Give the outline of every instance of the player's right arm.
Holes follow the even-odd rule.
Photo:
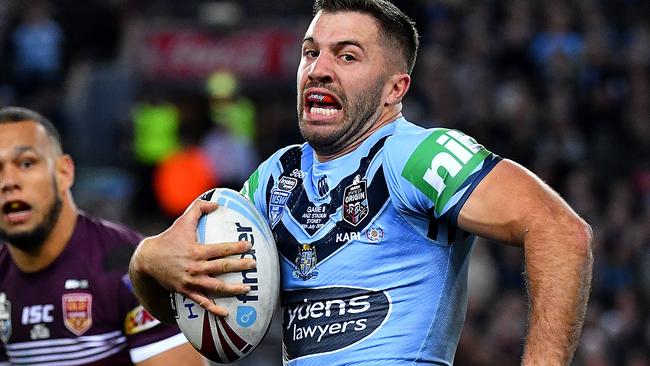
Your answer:
[[[463,230],[506,244],[523,247],[524,252],[527,284],[530,303],[529,322],[524,353],[524,365],[565,365],[569,363],[579,339],[589,294],[593,260],[591,251],[592,239],[591,229],[559,195],[526,168],[509,160],[496,158],[470,137],[454,130],[436,129],[421,139],[423,133],[416,133],[391,142],[394,153],[390,155],[391,172],[400,171],[394,167],[402,167],[400,176],[409,182],[395,180],[397,202],[403,211],[430,214],[434,220],[441,221]]]
[[[222,296],[232,296],[246,293],[251,290],[247,286],[226,283],[212,276],[228,272],[236,272],[252,268],[256,264],[250,259],[240,260],[223,258],[230,255],[243,253],[250,249],[250,243],[245,242],[223,243],[204,245],[197,242],[196,227],[201,215],[214,211],[217,204],[197,199],[188,208],[169,228],[160,234],[146,238],[139,244],[130,261],[129,272],[134,292],[143,306],[157,318],[165,322],[175,323],[174,315],[170,305],[170,292],[174,291],[183,294],[217,316],[227,316],[227,310],[216,305],[209,298],[210,292]]]
[[[529,321],[524,351],[523,365],[568,365],[577,346],[585,315],[589,295],[593,261],[591,249],[592,237],[590,226],[576,214],[560,196],[527,169],[511,161],[504,160],[479,184],[464,206],[459,217],[459,225],[468,230],[498,241],[523,247],[524,251],[527,285],[530,304]]]

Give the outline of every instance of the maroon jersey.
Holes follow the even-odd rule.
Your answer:
[[[141,238],[138,234],[124,227],[80,214],[70,241],[59,257],[48,267],[36,273],[23,273],[14,264],[5,245],[0,244],[0,365],[131,365],[186,342],[185,338],[176,327],[161,323],[144,310],[133,294],[127,272],[130,255]]]

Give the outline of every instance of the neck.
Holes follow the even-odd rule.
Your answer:
[[[59,217],[53,229],[43,244],[36,250],[27,252],[14,247],[10,243],[7,247],[12,258],[17,267],[23,272],[29,273],[39,271],[45,268],[53,262],[61,253],[66,247],[74,229],[78,215],[78,211],[68,192],[63,199],[63,203]]]
[[[317,160],[322,163],[330,161],[345,155],[355,150],[370,136],[383,127],[401,117],[402,117],[401,109],[400,109],[382,113],[379,117],[376,122],[373,123],[371,127],[357,137],[352,139],[350,143],[346,144],[343,148],[336,152],[331,154],[322,154],[315,150],[315,155]]]

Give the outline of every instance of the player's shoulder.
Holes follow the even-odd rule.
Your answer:
[[[269,177],[280,174],[285,168],[287,161],[297,161],[299,166],[303,153],[303,151],[308,144],[294,144],[279,149],[268,157],[266,160],[261,163],[244,184],[240,192],[243,195],[247,197],[253,202],[257,202],[256,196],[256,192],[260,189],[264,190]]]
[[[404,120],[397,125],[394,134],[387,139],[385,148],[387,153],[383,155],[401,167],[405,167],[410,161],[431,161],[432,158],[442,159],[448,156],[452,156],[462,162],[466,161],[476,154],[486,149],[471,137],[461,131],[454,129],[437,127],[433,128],[425,128]]]
[[[297,144],[289,145],[278,150],[271,156],[270,161],[271,159],[276,166],[282,166],[295,161],[300,162],[304,154],[310,151],[310,146],[306,143],[301,144]]]
[[[280,174],[287,169],[299,168],[301,166],[301,162],[305,156],[310,156],[309,151],[310,148],[308,144],[305,143],[301,144],[297,144],[289,145],[278,150],[274,153],[264,162],[260,166],[258,170],[260,177],[267,178],[272,175],[276,175]]]
[[[383,154],[390,184],[401,197],[407,206],[419,207],[426,210],[434,206],[438,215],[459,201],[466,191],[472,193],[469,187],[481,180],[500,159],[471,137],[456,129],[442,128],[423,128],[407,124],[402,129],[398,129],[386,144],[387,152]]]
[[[389,148],[403,148],[402,144],[419,140],[425,138],[431,131],[436,130],[436,128],[430,129],[425,128],[403,118],[397,121],[392,134],[388,138],[385,145]]]
[[[77,225],[80,229],[75,231],[76,235],[82,236],[86,239],[94,242],[101,243],[109,249],[118,246],[128,245],[133,246],[137,245],[143,236],[139,233],[125,225],[97,217],[91,216],[83,212],[79,213]]]
[[[404,119],[400,119],[397,123],[393,132],[386,140],[384,148],[384,159],[389,161],[392,165],[403,166],[406,162],[413,154],[419,146],[433,135],[442,133],[449,130],[444,128],[425,128]]]

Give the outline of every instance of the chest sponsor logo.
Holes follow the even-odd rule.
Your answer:
[[[43,323],[50,323],[54,321],[52,314],[54,308],[54,304],[46,304],[44,305],[39,304],[35,305],[25,306],[22,311],[21,321],[22,325],[34,324]]]
[[[87,289],[89,286],[89,281],[85,279],[67,279],[65,282],[64,287],[66,290]]]
[[[277,189],[273,189],[271,195],[269,205],[269,215],[271,226],[275,226],[280,220],[286,204],[291,193]]]
[[[365,289],[342,287],[329,287],[323,288],[282,292],[283,339],[288,360],[325,353],[337,352],[365,340],[380,328],[387,318],[390,311],[390,298],[385,292]]]
[[[86,332],[92,325],[92,295],[87,293],[69,293],[62,296],[62,308],[64,324],[67,329],[79,337]]]
[[[362,235],[358,232],[344,232],[342,233],[337,233],[336,236],[336,243],[345,243],[354,240],[360,240]]]
[[[4,292],[0,292],[0,339],[5,345],[8,341],[12,331],[11,314],[11,303]]]
[[[277,187],[278,189],[283,191],[290,192],[294,190],[297,186],[298,184],[298,180],[293,177],[283,176],[279,179]]]
[[[142,305],[138,305],[138,306],[130,311],[127,315],[125,319],[124,327],[126,335],[133,335],[152,328],[159,324],[161,322],[151,315]]]
[[[319,272],[316,270],[317,258],[316,251],[316,247],[308,244],[304,244],[299,247],[297,256],[294,262],[295,265],[293,273],[294,277],[304,280],[308,280],[317,276]]]
[[[343,220],[356,227],[363,219],[365,219],[369,212],[368,204],[367,185],[365,180],[359,181],[355,178],[355,182],[349,186],[345,188],[343,199]]]

